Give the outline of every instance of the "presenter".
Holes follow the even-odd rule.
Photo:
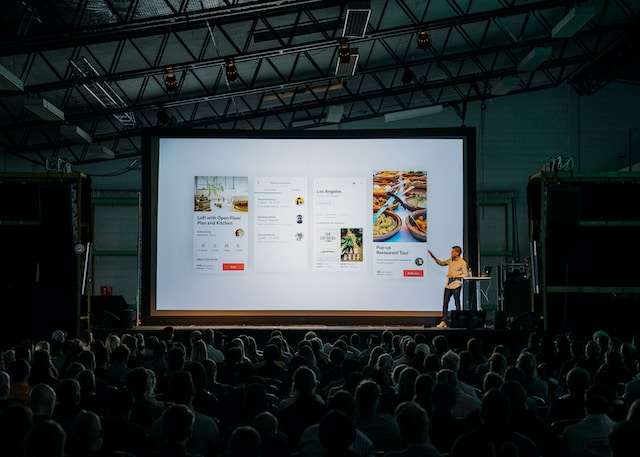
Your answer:
[[[462,248],[456,245],[452,247],[451,253],[451,257],[445,260],[440,260],[429,249],[428,253],[439,266],[448,266],[447,281],[445,285],[444,292],[442,318],[441,322],[436,326],[439,328],[446,328],[448,325],[448,308],[451,297],[453,297],[457,312],[461,310],[460,302],[460,298],[462,286],[462,280],[466,275],[468,271],[467,263],[461,256],[462,252]]]

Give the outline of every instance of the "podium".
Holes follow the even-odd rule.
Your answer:
[[[484,297],[487,298],[482,286],[483,283],[488,283],[492,278],[488,276],[472,276],[468,277],[464,277],[464,281],[466,285],[465,289],[465,293],[468,298],[465,300],[466,308],[469,310],[482,310],[482,296],[486,296]],[[475,300],[471,300],[471,290],[474,290]]]

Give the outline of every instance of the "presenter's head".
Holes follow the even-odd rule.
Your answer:
[[[462,248],[459,246],[456,245],[452,247],[451,256],[452,258],[456,258],[461,256],[462,252]]]

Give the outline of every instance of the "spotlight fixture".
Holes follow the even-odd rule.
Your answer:
[[[173,71],[172,67],[167,67],[166,70],[166,74],[164,83],[167,91],[169,92],[173,92],[176,90],[177,86],[177,80],[173,72]]]
[[[173,125],[173,120],[164,107],[160,107],[157,112],[156,115],[158,123],[157,125],[164,127],[169,127]]]
[[[350,56],[345,63],[339,57],[336,62],[335,75],[339,77],[346,77],[353,76],[355,73],[359,59],[359,54],[358,50],[354,48],[355,49],[350,49]]]
[[[406,69],[403,74],[401,78],[402,83],[405,84],[405,85],[410,83],[413,79],[415,75],[413,71],[410,69]]]
[[[340,63],[346,64],[350,62],[351,54],[351,52],[348,45],[348,40],[344,39],[343,39],[340,46],[338,53]]]
[[[229,82],[233,82],[237,80],[238,78],[238,71],[233,60],[229,60],[227,64],[226,71],[226,75],[227,79]]]
[[[417,36],[417,44],[418,48],[422,50],[426,50],[429,46],[431,42],[431,39],[427,31],[422,27],[421,26]]]

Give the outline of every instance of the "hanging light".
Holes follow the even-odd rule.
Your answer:
[[[431,41],[431,39],[427,31],[421,26],[417,36],[417,44],[418,48],[422,50],[426,50],[429,46]]]
[[[226,76],[228,81],[231,82],[236,81],[238,78],[238,71],[233,60],[231,59],[230,59],[227,64],[226,69]]]
[[[343,39],[340,46],[338,53],[340,63],[346,64],[350,62],[351,54],[351,52],[348,45],[348,40],[344,39]]]
[[[173,72],[173,71],[172,67],[167,67],[166,70],[166,74],[164,83],[167,91],[169,92],[173,92],[176,90],[177,86],[177,80]]]
[[[401,80],[405,85],[411,83],[415,75],[413,71],[411,69],[407,68],[404,72],[401,78]]]

